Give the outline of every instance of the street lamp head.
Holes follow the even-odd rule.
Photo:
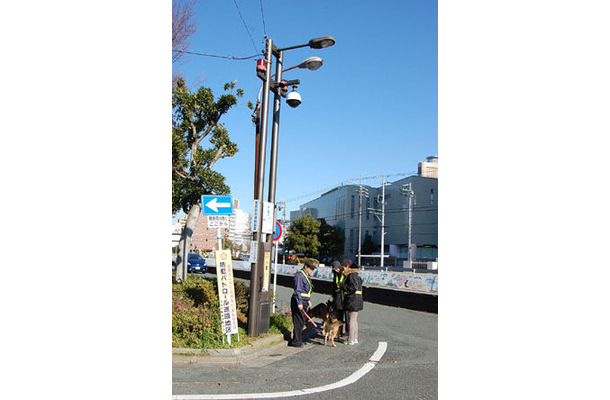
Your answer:
[[[323,61],[320,57],[314,56],[310,57],[303,61],[299,64],[286,69],[282,70],[282,72],[286,72],[292,70],[296,68],[305,68],[311,71],[317,70],[318,69],[322,66],[323,62]],[[275,77],[275,74],[271,75]]]
[[[320,49],[330,47],[334,45],[335,44],[335,40],[333,37],[329,36],[324,36],[326,37],[322,37],[311,39],[309,42],[309,47],[315,49]]]
[[[312,39],[307,44],[303,44],[289,47],[282,48],[278,48],[273,45],[273,54],[277,56],[280,52],[304,47],[308,46],[313,49],[320,49],[333,46],[336,42],[334,38],[330,36],[323,36],[325,37],[320,37]]]
[[[314,56],[308,58],[299,64],[298,68],[305,68],[311,71],[317,70],[318,69],[323,65],[323,61],[320,57]]]

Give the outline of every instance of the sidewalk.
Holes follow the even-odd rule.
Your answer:
[[[240,364],[257,357],[267,355],[283,348],[287,347],[288,339],[292,333],[287,331],[284,335],[280,334],[271,336],[256,340],[250,344],[239,348],[229,349],[208,349],[208,350],[184,348],[172,348],[172,364]],[[307,328],[303,333],[303,339],[306,340],[316,337],[321,332],[321,328],[315,328],[308,323]]]

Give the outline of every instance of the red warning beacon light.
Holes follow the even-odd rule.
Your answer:
[[[257,62],[257,67],[256,65],[257,72],[266,72],[267,67],[266,64],[266,59],[258,59]]]

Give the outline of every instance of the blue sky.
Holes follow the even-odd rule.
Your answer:
[[[396,1],[320,1],[294,2],[266,0],[261,1],[242,1],[200,0],[196,12],[198,30],[191,40],[190,51],[240,57],[262,54],[265,32],[279,48],[303,44],[316,37],[333,36],[337,40],[335,46],[319,50],[305,48],[286,51],[284,65],[288,68],[313,55],[323,58],[325,64],[317,71],[297,69],[284,73],[284,79],[301,79],[298,89],[304,103],[294,110],[283,101],[281,107],[276,202],[286,201],[289,212],[342,182],[383,175],[416,173],[418,162],[438,153],[437,42],[437,2],[422,0]],[[253,196],[254,128],[246,101],[255,102],[262,82],[255,74],[255,59],[240,61],[186,54],[173,69],[183,75],[190,87],[208,86],[219,96],[225,82],[237,81],[237,86],[245,90],[245,97],[222,120],[239,149],[237,156],[219,161],[214,168],[224,175],[234,197],[240,200],[240,208],[251,212]],[[364,184],[380,186],[380,179],[365,179]],[[265,201],[267,196],[269,170],[265,177]],[[403,176],[393,175],[388,180],[398,180]],[[269,141],[271,136],[271,121],[267,132]]]

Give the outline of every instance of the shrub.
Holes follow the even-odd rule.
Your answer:
[[[269,332],[275,334],[282,334],[289,330],[293,329],[292,319],[290,314],[282,313],[270,313],[270,327]]]
[[[205,348],[217,347],[218,343],[222,343],[221,321],[219,309],[219,302],[217,294],[217,286],[215,281],[204,279],[200,277],[193,277],[182,283],[174,283],[172,289],[172,347]]]
[[[246,334],[250,287],[241,281],[235,280],[234,285],[240,342],[233,341],[230,347],[227,343],[223,343],[222,327],[219,306],[217,283],[216,279],[206,279],[202,277],[193,276],[181,283],[172,282],[172,346],[178,348],[197,348],[202,349],[236,347],[245,345],[257,339],[250,337]],[[289,313],[285,310],[271,315],[269,334],[281,334],[292,328],[292,321]]]
[[[195,307],[175,308],[172,315],[172,347],[210,348],[215,347],[220,343],[222,343],[220,314],[217,309],[211,309],[204,306]]]

